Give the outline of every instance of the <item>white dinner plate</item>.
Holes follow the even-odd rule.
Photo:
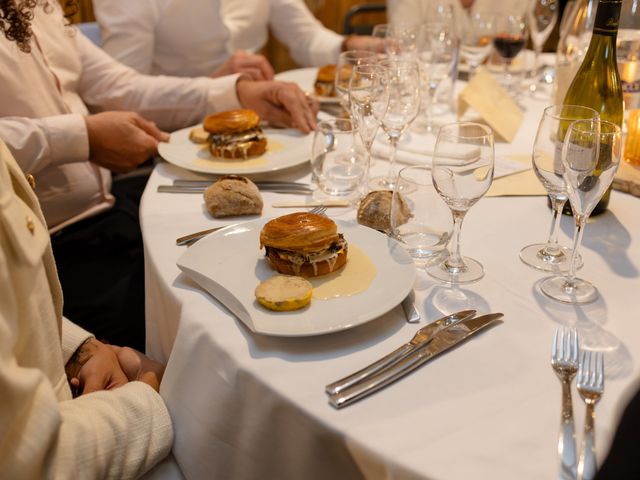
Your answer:
[[[204,238],[188,249],[176,262],[179,268],[231,311],[253,332],[276,336],[307,336],[325,334],[351,328],[377,318],[395,307],[408,295],[414,284],[416,269],[412,259],[398,242],[377,231],[353,222],[336,221],[348,244],[356,246],[366,254],[376,267],[376,274],[372,282],[366,290],[353,296],[322,300],[313,298],[309,306],[300,310],[288,312],[274,312],[266,309],[255,301],[254,290],[259,282],[275,275],[264,256],[264,251],[259,248],[260,231],[268,219],[261,219],[227,227]]]
[[[262,129],[268,141],[267,152],[263,155],[245,160],[231,160],[212,157],[207,145],[197,144],[189,140],[189,133],[194,127],[188,127],[172,133],[169,142],[163,142],[159,144],[158,151],[161,157],[171,163],[192,171],[222,175],[227,174],[250,174],[270,172],[292,167],[309,161],[311,152],[312,134],[306,135],[294,129],[276,129],[268,128]]]
[[[305,68],[295,69],[279,73],[275,77],[276,80],[290,82],[298,84],[303,91],[308,92],[315,95],[314,90],[314,85],[317,74],[318,68],[311,67]],[[339,97],[333,97],[315,96],[321,104],[322,103],[339,104]]]

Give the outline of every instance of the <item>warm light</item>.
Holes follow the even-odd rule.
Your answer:
[[[627,162],[635,166],[640,166],[640,110],[635,109],[629,112],[627,128],[627,135],[625,143],[624,157]]]

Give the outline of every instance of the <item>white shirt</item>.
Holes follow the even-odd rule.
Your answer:
[[[190,79],[146,76],[118,63],[70,26],[66,26],[57,2],[51,2],[53,13],[45,13],[39,1],[32,24],[31,53],[21,52],[15,43],[0,35],[0,137],[6,142],[24,172],[33,174],[36,179],[37,193],[51,232],[72,223],[110,208],[115,201],[110,192],[111,177],[108,171],[89,162],[89,145],[86,127],[83,117],[91,111],[110,110],[134,110],[167,131],[198,123],[207,113],[240,107],[235,91],[236,75],[217,79],[204,78]]]
[[[271,27],[276,37],[286,45],[295,61],[304,66],[319,66],[337,61],[344,37],[324,27],[312,14],[301,0],[172,0],[93,0],[94,10],[102,29],[103,48],[115,58],[143,73],[176,75],[181,76],[208,75],[218,67],[236,50],[258,51],[267,43],[268,27]]]

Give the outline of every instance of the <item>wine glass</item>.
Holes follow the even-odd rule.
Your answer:
[[[592,302],[598,298],[598,289],[587,281],[576,277],[578,251],[587,220],[599,200],[611,184],[620,162],[621,152],[621,128],[610,122],[592,119],[574,121],[569,127],[564,142],[562,152],[563,174],[576,223],[571,264],[568,275],[550,277],[543,281],[540,286],[543,293],[552,299],[567,303],[576,304]]]
[[[347,198],[351,197],[358,193],[358,189],[361,184],[365,170],[364,152],[356,132],[355,124],[349,119],[336,118],[319,122],[314,133],[311,158],[311,166],[313,179],[319,188],[314,193],[314,199],[323,200],[336,197]]]
[[[437,191],[451,210],[454,224],[453,237],[453,244],[450,249],[449,255],[443,262],[426,267],[426,272],[431,276],[446,283],[455,284],[471,283],[484,277],[484,270],[480,262],[460,255],[460,234],[463,220],[467,212],[488,190],[492,182],[494,171],[494,132],[487,126],[475,123],[464,122],[446,125],[441,128],[437,138],[433,157],[432,172],[433,183]]]
[[[385,44],[385,51],[388,56],[396,59],[409,60],[415,60],[417,52],[417,44],[418,40],[419,26],[415,25],[401,24],[388,24],[386,29]]]
[[[510,74],[510,68],[512,61],[520,52],[524,48],[527,36],[527,26],[522,16],[516,15],[497,15],[495,18],[495,35],[493,39],[493,45],[495,49],[504,62],[504,85],[508,92],[512,90],[512,77]]]
[[[371,147],[381,121],[387,110],[389,99],[387,70],[379,64],[361,64],[354,67],[351,77],[349,89],[349,98],[352,119],[363,142],[366,154],[365,159],[365,173],[363,178],[361,194],[365,194],[368,190],[369,172],[371,160]]]
[[[397,147],[398,141],[417,115],[420,107],[420,76],[418,64],[414,61],[399,61],[391,59],[379,63],[387,72],[388,107],[381,119],[381,125],[388,138],[391,148],[388,172],[385,176],[372,179],[370,185],[371,189],[386,189],[393,190],[396,182],[396,176],[395,168]]]
[[[445,22],[427,22],[421,26],[418,44],[418,58],[421,76],[421,83],[423,90],[423,99],[429,99],[422,102],[423,107],[420,120],[417,125],[419,130],[429,132],[432,128],[432,110],[436,100],[436,94],[441,83],[451,75],[457,62],[458,42]]]
[[[539,60],[544,44],[549,37],[558,19],[558,9],[559,5],[557,0],[531,0],[527,12],[527,20],[530,32],[530,36],[534,49],[534,58],[533,73],[532,77],[539,80],[540,78],[537,74],[539,66]],[[535,91],[537,81],[535,80],[531,88]]]
[[[564,170],[561,159],[563,142],[568,128],[572,121],[584,119],[599,119],[598,112],[588,107],[568,105],[554,105],[546,108],[540,121],[534,143],[532,155],[532,161],[534,172],[548,193],[553,211],[553,219],[550,233],[546,244],[537,243],[524,247],[520,252],[520,259],[527,265],[540,270],[561,272],[568,270],[572,253],[570,247],[558,245],[558,236],[563,207],[568,199],[566,183],[562,175]],[[577,269],[581,264],[581,259],[578,259]]]
[[[491,50],[491,45],[494,32],[494,15],[481,12],[476,12],[470,14],[466,21],[466,27],[461,31],[460,46],[460,54],[468,66],[469,70],[469,80],[473,77],[477,68],[488,56]]]
[[[353,67],[363,63],[375,63],[377,60],[377,55],[373,52],[362,50],[349,50],[344,52],[340,53],[336,67],[335,82],[335,89],[341,104],[345,111],[350,114],[349,99],[349,83]]]

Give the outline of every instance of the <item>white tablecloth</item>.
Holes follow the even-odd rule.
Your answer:
[[[546,276],[521,264],[517,254],[524,245],[545,239],[552,218],[544,197],[485,198],[470,210],[462,232],[462,252],[484,263],[486,278],[461,290],[480,312],[502,311],[505,322],[375,395],[338,412],[327,403],[324,385],[375,360],[410,339],[418,327],[405,323],[399,307],[378,319],[354,329],[330,335],[301,338],[275,338],[253,334],[178,269],[175,262],[185,248],[174,245],[178,236],[225,223],[206,216],[201,195],[157,194],[156,187],[189,174],[168,164],[160,164],[151,176],[141,207],[146,256],[148,354],[169,362],[161,388],[175,427],[174,455],[184,475],[191,479],[352,479],[546,479],[558,476],[557,441],[560,417],[560,385],[550,366],[550,343],[557,325],[577,325],[584,346],[605,351],[607,379],[606,392],[597,409],[597,449],[600,461],[607,451],[620,411],[640,375],[636,352],[640,351],[640,215],[640,200],[614,191],[608,212],[592,219],[585,231],[582,253],[585,264],[579,275],[596,283],[602,295],[595,303],[577,307],[555,303],[540,293],[537,283]],[[417,302],[425,323],[442,315],[436,306],[446,290],[420,270],[415,287]],[[497,156],[513,153],[528,155],[543,104],[529,102],[527,119],[512,145],[496,144]],[[286,213],[269,207],[272,202],[302,198],[265,193],[265,217]],[[305,166],[279,174],[277,178],[310,180]],[[574,405],[579,439],[585,410],[574,388]],[[568,245],[573,232],[572,218],[563,218],[561,241]],[[355,213],[329,213],[349,220]]]

